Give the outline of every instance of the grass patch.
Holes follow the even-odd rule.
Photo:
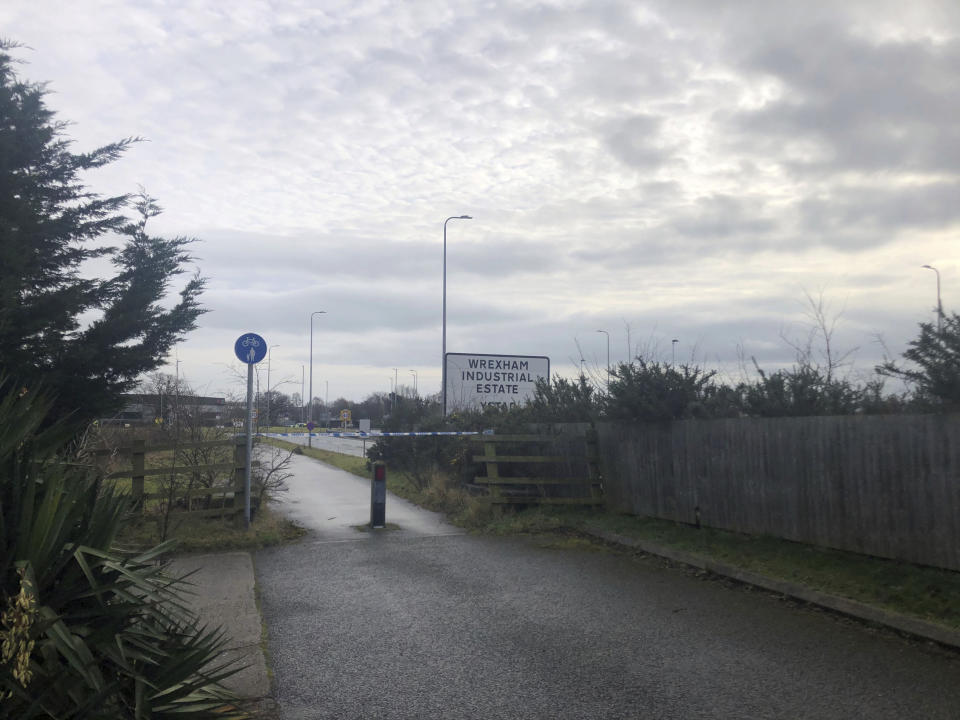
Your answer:
[[[168,536],[178,540],[177,551],[186,553],[219,551],[241,549],[255,549],[294,541],[305,534],[305,530],[273,510],[268,504],[258,512],[248,531],[232,518],[203,518],[185,514],[173,516]],[[121,545],[137,547],[150,547],[160,542],[160,519],[146,515],[134,519],[126,524],[117,539]]]

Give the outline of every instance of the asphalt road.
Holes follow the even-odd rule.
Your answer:
[[[369,518],[369,483],[306,458],[297,458],[287,511],[313,529],[301,544],[258,552],[256,566],[274,673],[274,692],[283,718],[772,718],[922,718],[960,718],[960,658],[832,615],[626,553],[542,547],[531,541],[464,535],[437,516],[389,496],[386,519],[402,529],[369,533],[352,528]]]
[[[310,440],[312,447],[365,458],[365,450],[376,441],[371,438],[348,438],[324,436],[316,433]],[[308,438],[305,432],[292,432],[286,436],[273,433],[267,435],[287,441],[307,446]]]

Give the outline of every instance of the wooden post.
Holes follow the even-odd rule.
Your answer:
[[[131,492],[135,508],[142,511],[144,504],[144,480],[145,458],[145,441],[142,439],[132,441],[131,459],[132,461],[132,475]]]
[[[247,443],[245,435],[237,435],[235,439],[233,480],[234,492],[234,500],[233,507],[237,517],[242,518],[245,506],[245,477],[247,453]]]
[[[603,486],[603,480],[600,468],[600,460],[596,429],[592,426],[585,429],[584,435],[587,469],[587,480],[589,484],[590,494],[591,498],[599,503],[603,501],[604,497]]]
[[[499,477],[498,465],[496,461],[496,443],[492,442],[484,442],[484,457],[491,459],[485,460],[488,483],[488,491],[492,502],[501,496],[500,487],[496,482]]]

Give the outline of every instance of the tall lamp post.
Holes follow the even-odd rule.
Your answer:
[[[672,364],[675,365],[676,363],[676,350],[679,340],[675,338],[671,340],[672,354]]]
[[[928,264],[921,266],[926,269],[930,269],[936,273],[937,289],[937,320],[938,334],[942,333],[942,322],[943,314],[941,298],[941,287],[940,274],[938,269]]]
[[[607,381],[607,386],[609,389],[610,375],[610,336],[608,331],[602,330],[597,330],[598,333],[602,333],[606,335],[607,347],[607,359],[606,363]]]
[[[416,370],[410,369],[409,372],[413,375],[414,379],[414,397],[417,398],[418,396],[418,376]]]
[[[326,314],[325,311],[313,311],[310,316],[310,347],[309,364],[310,368],[309,373],[309,415],[308,422],[313,423],[313,399],[312,384],[313,364],[312,360],[313,340],[313,317],[320,314]],[[312,440],[311,433],[308,429],[308,447],[312,447]]]
[[[443,269],[442,292],[442,355],[441,359],[442,371],[442,410],[444,418],[447,413],[447,394],[446,371],[445,354],[446,356],[446,273],[447,223],[453,219],[464,219],[469,220],[473,218],[467,215],[449,217],[444,221],[443,232]]]
[[[271,352],[273,347],[277,347],[280,345],[270,345],[268,348],[268,366],[267,389],[266,393],[267,397],[266,422],[268,429],[271,425],[270,420],[270,393],[271,391],[270,386],[271,364]]]

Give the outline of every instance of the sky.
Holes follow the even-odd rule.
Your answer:
[[[852,377],[866,377],[883,357],[900,357],[922,322],[935,319],[938,268],[945,311],[953,311],[960,284],[955,248],[960,240],[960,2],[771,2],[663,1],[523,2],[163,0],[8,0],[0,5],[0,35],[20,43],[21,78],[49,83],[48,105],[65,121],[77,152],[131,136],[143,138],[120,161],[83,177],[89,188],[105,195],[147,190],[165,210],[148,228],[153,235],[195,237],[195,265],[208,280],[200,326],[175,348],[164,365],[206,394],[237,394],[243,387],[232,344],[243,332],[259,332],[270,345],[271,388],[290,394],[309,382],[310,316],[315,311],[312,348],[314,397],[359,399],[416,381],[421,394],[440,390],[444,219],[469,214],[447,224],[447,351],[549,356],[553,373],[571,376],[583,365],[599,378],[607,361],[607,336],[612,364],[634,357],[697,362],[734,381],[753,369],[791,366],[811,327],[807,297],[820,298]]]

